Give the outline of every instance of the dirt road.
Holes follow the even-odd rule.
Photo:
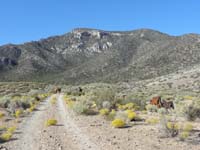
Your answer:
[[[26,118],[24,120],[19,127],[17,131],[12,140],[2,145],[2,146],[7,148],[9,150],[79,150],[94,149],[98,150],[98,148],[89,140],[87,136],[83,135],[76,125],[74,123],[67,114],[67,111],[65,107],[62,99],[62,95],[56,95],[57,99],[57,103],[53,105],[50,102],[50,98],[43,102],[37,110],[32,114]],[[51,118],[55,118],[59,123],[55,126],[45,127],[45,121]]]

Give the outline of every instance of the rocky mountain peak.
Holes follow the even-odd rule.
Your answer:
[[[38,41],[30,42],[19,45],[5,45],[0,47],[0,80],[19,81],[19,80],[32,81],[32,80],[66,82],[71,83],[94,82],[103,81],[110,82],[147,79],[175,72],[178,70],[200,64],[200,52],[199,35],[194,34],[179,36],[170,36],[164,33],[163,33],[149,29],[143,29],[131,31],[107,31],[83,28],[77,28],[66,34],[59,36],[52,37]]]

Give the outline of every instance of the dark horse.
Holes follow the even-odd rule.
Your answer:
[[[62,88],[59,87],[55,88],[55,93],[61,93],[61,89]]]
[[[169,101],[163,100],[161,102],[161,107],[165,108],[166,109],[174,109],[174,105],[173,101]]]

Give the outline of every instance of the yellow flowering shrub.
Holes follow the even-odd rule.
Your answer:
[[[66,102],[66,103],[69,108],[73,108],[74,102],[75,101],[69,100],[67,101]]]
[[[37,95],[39,96],[41,100],[43,100],[49,96],[51,94],[47,93],[45,93]]]
[[[193,100],[195,97],[187,95],[183,97],[185,100]]]
[[[45,122],[45,126],[48,126],[46,127],[51,126],[52,126],[57,124],[57,120],[55,119],[49,119]]]
[[[6,115],[4,113],[0,112],[0,119],[4,117]]]
[[[179,123],[175,122],[167,122],[166,126],[167,126],[168,129],[175,130],[179,130],[181,127]]]
[[[151,124],[156,124],[160,121],[159,120],[158,118],[152,118],[154,117],[150,118],[149,118],[145,120],[146,123]]]
[[[116,113],[116,112],[113,108],[110,113],[111,114],[115,115]]]
[[[135,110],[139,108],[135,103],[129,102],[131,103],[123,104],[125,105],[119,104],[117,104],[118,111],[119,110]]]
[[[15,117],[17,118],[21,117],[19,116],[24,112],[20,109],[19,109],[15,111]]]
[[[123,110],[123,105],[119,104],[117,104],[118,111],[119,110]]]
[[[7,132],[11,133],[15,132],[16,128],[17,127],[13,126],[8,128],[7,127]]]
[[[121,128],[125,126],[125,122],[123,120],[119,119],[116,119],[112,121],[111,125],[116,128]]]
[[[51,101],[51,103],[53,106],[56,102],[56,97],[52,97],[50,103]]]
[[[93,100],[92,103],[91,108],[96,108],[97,106],[95,102]]]
[[[109,110],[107,108],[103,108],[105,109],[102,109],[99,111],[100,115],[104,115],[102,116],[106,115],[109,115]]]
[[[193,125],[190,123],[186,123],[185,125],[184,123],[183,130],[183,131],[187,131],[188,132],[192,130],[193,129]]]
[[[28,109],[28,112],[31,112],[36,109],[34,108],[37,106],[33,105]]]
[[[12,137],[12,133],[8,132],[3,133],[0,137],[1,141],[5,142],[10,140]]]
[[[124,107],[126,109],[134,109],[135,104],[130,102],[130,103],[125,104]]]
[[[184,141],[187,137],[188,139],[189,133],[188,131],[184,131],[182,132],[181,132],[179,136],[180,140]]]
[[[135,119],[137,115],[136,114],[136,113],[131,110],[127,110],[126,113],[127,111],[127,116],[129,120],[131,120]]]
[[[148,111],[144,110],[140,112],[142,112],[142,114],[147,114],[147,112]]]

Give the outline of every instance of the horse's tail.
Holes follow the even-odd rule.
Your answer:
[[[174,107],[175,109],[174,104],[172,100],[171,105],[172,109],[174,109]]]
[[[160,95],[158,98],[158,106],[160,107],[164,106],[163,105]]]

